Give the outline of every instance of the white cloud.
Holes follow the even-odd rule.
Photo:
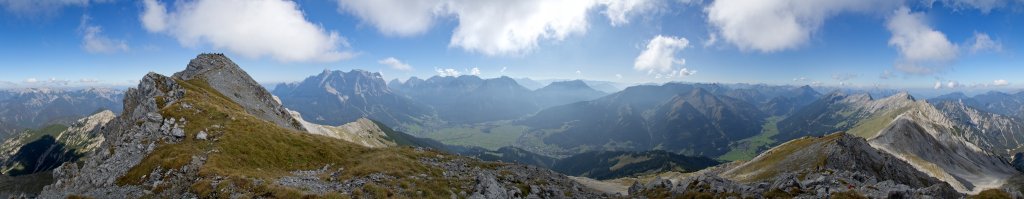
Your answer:
[[[686,68],[681,68],[678,73],[678,77],[680,77],[680,78],[696,74],[698,72],[695,70],[689,70]]]
[[[970,52],[975,53],[985,51],[991,51],[998,52],[1002,50],[1002,43],[992,40],[988,34],[975,32],[971,40],[967,42],[970,47]]]
[[[440,12],[443,7],[442,0],[417,0],[413,1],[403,0],[338,0],[339,7],[337,11],[350,13],[373,25],[381,32],[389,35],[408,36],[424,33],[427,30],[434,24],[435,16]]]
[[[646,71],[650,74],[656,72],[664,72],[673,70],[673,65],[685,65],[685,59],[680,58],[676,58],[677,52],[681,51],[688,46],[688,42],[685,38],[669,37],[657,35],[648,43],[645,50],[641,52],[639,56],[635,59],[634,66],[634,70]]]
[[[106,53],[125,52],[129,50],[127,42],[126,40],[112,39],[103,34],[101,26],[90,24],[91,17],[87,15],[83,15],[78,28],[81,32],[83,36],[82,41],[82,48],[89,53]]]
[[[87,78],[83,78],[78,81],[80,83],[92,84],[90,83],[98,83],[101,81],[97,79]]]
[[[797,77],[799,78],[794,78],[793,81],[798,82],[803,82],[808,80],[808,78],[804,77]]]
[[[26,83],[33,84],[35,83],[38,83],[39,81],[38,79],[34,78],[29,78],[23,81]]]
[[[7,12],[20,17],[49,17],[56,16],[63,8],[71,6],[87,6],[91,2],[106,2],[107,0],[98,1],[82,0],[0,0],[0,7],[3,7]]]
[[[937,89],[941,89],[942,87],[943,86],[941,81],[936,81],[933,87],[933,88],[937,90]]]
[[[462,48],[468,51],[491,55],[510,55],[523,54],[535,48],[541,39],[560,41],[572,34],[583,33],[587,30],[587,10],[596,5],[591,1],[586,0],[568,1],[531,0],[505,1],[471,1],[452,1],[447,6],[447,12],[457,16],[459,24],[455,29],[452,36],[450,46]]]
[[[610,0],[606,2],[607,8],[604,13],[608,18],[612,26],[617,26],[624,25],[629,23],[629,17],[638,13],[650,12],[659,9],[661,1],[651,0]]]
[[[143,5],[144,11],[140,15],[140,20],[147,31],[154,32],[161,32],[167,29],[167,13],[166,6],[156,0],[144,0]]]
[[[336,32],[328,32],[321,27],[306,20],[304,14],[295,2],[279,0],[195,0],[191,1],[178,1],[175,5],[174,10],[166,13],[162,3],[153,1],[144,3],[144,13],[139,15],[144,27],[151,32],[161,32],[176,38],[182,45],[193,47],[205,43],[216,49],[225,49],[251,58],[268,56],[280,61],[337,61],[355,56],[354,52],[339,50],[339,46],[348,47],[347,41]]]
[[[621,79],[624,77],[620,74],[615,74],[616,79]]]
[[[576,70],[575,73],[577,76],[581,75],[582,73],[582,71],[580,70]]]
[[[472,75],[479,76],[481,73],[480,69],[477,67],[473,67],[475,68],[470,69],[470,74]]]
[[[538,0],[491,1],[471,0],[420,0],[414,1],[392,0],[337,0],[340,12],[352,14],[387,35],[408,36],[422,34],[431,28],[439,18],[451,18],[457,22],[448,46],[487,55],[521,55],[529,52],[538,46],[540,41],[560,41],[572,35],[585,33],[588,28],[588,12],[595,8],[604,8],[604,14],[613,26],[627,24],[630,17],[640,13],[649,13],[659,7],[661,1],[651,0],[570,0],[566,1]]]
[[[999,80],[994,80],[992,85],[995,86],[1006,86],[1010,84],[1007,80],[1003,79],[997,79]]]
[[[941,70],[945,63],[956,58],[958,53],[956,45],[950,42],[944,34],[929,27],[924,15],[920,13],[911,13],[908,8],[903,7],[894,11],[892,16],[889,17],[886,27],[892,32],[892,36],[889,41],[889,45],[895,47],[899,50],[901,57],[900,63],[896,64],[896,68],[908,73],[919,74],[930,74]]]
[[[505,74],[505,73],[507,69],[507,67],[502,67],[502,68],[499,73],[504,74]]]
[[[959,82],[955,81],[948,81],[946,85],[948,89],[949,88],[956,88],[960,86]]]
[[[877,10],[885,10],[898,6],[902,1],[883,0],[725,0],[719,0],[714,2],[705,9],[709,25],[713,26],[725,41],[731,43],[744,50],[755,50],[765,52],[771,52],[795,48],[807,42],[813,33],[818,30],[827,19],[838,14],[848,12],[869,12]]]
[[[716,44],[718,40],[718,38],[717,34],[710,34],[708,39],[706,40],[705,41],[703,46],[706,48],[710,47]]]
[[[413,69],[410,65],[406,64],[397,59],[393,57],[389,57],[378,61],[379,65],[380,64],[386,65],[395,70],[406,71],[412,71]]]
[[[439,76],[446,77],[444,76],[456,77],[461,75],[459,71],[454,69],[449,68],[443,69],[439,68],[435,68],[435,70],[438,74]]]

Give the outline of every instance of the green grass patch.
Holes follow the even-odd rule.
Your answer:
[[[226,183],[236,187],[241,187],[263,196],[292,198],[308,196],[289,188],[248,185],[249,181],[256,179],[271,181],[297,170],[314,170],[330,164],[332,168],[345,168],[339,179],[348,179],[379,173],[400,178],[386,183],[413,182],[411,188],[402,193],[389,193],[385,196],[373,195],[377,197],[392,197],[396,194],[419,197],[448,197],[452,187],[458,187],[468,182],[441,178],[443,170],[419,163],[419,159],[425,157],[436,157],[441,153],[430,151],[418,151],[405,147],[397,147],[378,149],[365,148],[342,140],[290,130],[245,113],[244,109],[211,88],[205,82],[197,80],[187,81],[177,80],[187,90],[185,98],[163,108],[161,112],[165,117],[184,118],[189,122],[185,128],[186,136],[180,143],[163,143],[117,181],[118,185],[141,184],[147,175],[157,168],[176,169],[189,164],[193,156],[207,156],[207,161],[199,169],[199,179],[190,187],[191,191],[205,197],[218,197],[225,183],[214,187],[209,184],[211,178],[222,177],[233,179]],[[433,176],[434,180],[412,180],[403,178],[421,174]],[[194,137],[201,130],[207,131],[211,139],[199,140]],[[380,194],[379,190],[367,186],[365,193]],[[184,109],[179,103],[192,104],[193,109]]]
[[[731,147],[730,151],[716,158],[721,161],[726,161],[728,162],[740,160],[749,160],[757,156],[761,152],[774,145],[778,141],[772,138],[779,133],[777,123],[784,118],[777,116],[772,116],[774,117],[767,118],[765,123],[763,124],[761,133],[757,135],[735,142]]]
[[[890,110],[880,114],[875,114],[866,119],[859,122],[851,129],[846,132],[849,134],[864,138],[869,139],[875,136],[882,130],[888,126],[895,118],[901,114],[910,110],[912,106],[904,106],[906,107],[901,107],[894,110]]]
[[[450,145],[471,146],[475,146],[493,150],[507,146],[512,146],[527,129],[527,126],[507,125],[476,125],[476,126],[444,128],[435,132],[425,133],[424,136]]]

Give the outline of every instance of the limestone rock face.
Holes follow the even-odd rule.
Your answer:
[[[396,146],[398,144],[389,139],[388,136],[381,127],[369,119],[361,118],[356,121],[339,126],[331,126],[312,123],[303,119],[300,113],[294,111],[290,111],[291,115],[310,133],[340,139],[361,145],[365,147],[376,148]]]
[[[185,70],[174,74],[172,77],[187,81],[195,79],[200,79],[206,82],[211,87],[244,108],[248,113],[286,128],[301,131],[305,131],[301,124],[292,118],[289,113],[279,102],[275,100],[271,93],[262,87],[237,65],[232,61],[222,54],[202,54],[191,60]]]
[[[171,135],[175,128],[160,128],[166,126],[183,125],[184,121],[172,118],[165,118],[159,113],[160,107],[174,102],[184,97],[185,90],[171,78],[154,73],[149,73],[140,82],[138,87],[129,89],[125,96],[123,113],[105,125],[102,134],[105,140],[84,162],[73,164],[65,164],[53,170],[54,184],[45,187],[40,198],[63,198],[73,194],[90,196],[102,198],[118,198],[123,197],[136,198],[142,196],[145,192],[143,188],[136,186],[119,186],[114,183],[130,169],[137,164],[154,149],[154,143],[175,143],[182,139]]]

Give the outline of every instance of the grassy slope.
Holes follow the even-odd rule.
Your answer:
[[[433,139],[449,145],[470,146],[475,146],[485,148],[491,150],[496,150],[502,147],[508,146],[512,146],[527,129],[525,126],[507,125],[499,125],[495,126],[489,125],[479,125],[470,127],[458,127],[441,129],[436,132],[424,133],[425,137]]]
[[[743,182],[754,182],[768,179],[788,169],[798,169],[791,166],[806,165],[820,165],[824,162],[823,152],[819,151],[818,157],[802,157],[798,160],[805,161],[800,163],[794,162],[781,162],[790,158],[788,157],[798,150],[805,150],[810,147],[820,148],[822,144],[830,143],[842,136],[840,133],[834,133],[820,138],[810,137],[804,137],[789,141],[774,148],[769,152],[763,153],[755,159],[728,172],[735,174],[749,175],[737,180]],[[773,168],[771,169],[763,169],[765,168]]]
[[[765,124],[763,124],[761,134],[735,142],[730,151],[718,157],[717,159],[723,161],[749,160],[757,156],[762,150],[762,148],[767,148],[778,142],[778,141],[772,138],[779,133],[777,126],[777,122],[783,118],[777,116],[773,117],[767,118]]]
[[[377,193],[376,197],[395,194],[418,197],[447,197],[454,187],[468,183],[437,178],[430,181],[405,178],[419,174],[426,174],[430,176],[440,176],[443,171],[437,168],[429,167],[418,162],[419,157],[437,157],[437,152],[426,151],[418,152],[405,147],[377,149],[364,148],[344,141],[285,129],[245,113],[241,107],[210,87],[204,82],[195,80],[187,81],[177,80],[187,90],[185,98],[167,107],[162,107],[162,113],[165,117],[186,118],[186,138],[178,143],[160,145],[140,163],[119,179],[118,184],[140,184],[145,175],[157,168],[180,168],[190,162],[193,156],[208,154],[208,159],[199,170],[199,178],[190,190],[204,196],[222,195],[227,193],[218,193],[225,184],[231,184],[235,187],[247,188],[257,195],[267,194],[279,197],[301,196],[300,191],[271,185],[249,183],[256,179],[270,181],[288,175],[290,171],[318,169],[326,165],[346,170],[339,179],[348,179],[381,172],[398,178],[388,183],[406,183],[416,185],[398,193],[390,193],[396,190],[381,190],[371,182],[364,186],[365,193]],[[229,180],[217,187],[210,187],[211,180],[217,177],[225,177]],[[199,140],[194,137],[201,130],[205,130],[210,134],[211,140]],[[190,103],[195,109],[182,109],[179,103]],[[210,128],[217,124],[224,128]]]
[[[905,112],[911,109],[913,105],[905,107],[901,107],[894,110],[890,110],[880,114],[875,114],[866,119],[860,121],[851,129],[847,131],[847,133],[867,139],[869,139],[875,136],[883,129],[889,125],[896,117]]]

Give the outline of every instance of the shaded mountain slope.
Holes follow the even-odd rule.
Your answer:
[[[549,108],[519,122],[532,128],[529,136],[538,137],[545,145],[552,145],[568,151],[550,151],[548,155],[565,156],[589,150],[644,150],[657,149],[693,155],[715,156],[727,151],[729,141],[749,137],[758,133],[766,115],[751,104],[729,97],[716,95],[702,88],[687,84],[671,83],[659,86],[637,86],[591,101],[581,102]],[[535,143],[520,143],[527,147]]]
[[[686,172],[692,172],[719,164],[717,161],[703,157],[691,157],[663,151],[628,152],[622,151],[593,151],[579,154],[558,160],[551,168],[554,170],[567,175],[587,177],[601,180],[617,178],[669,171]]]
[[[599,98],[608,94],[594,89],[581,80],[574,80],[572,81],[566,81],[554,82],[542,88],[535,90],[533,93],[538,104],[543,108],[560,105],[583,101],[587,101]]]
[[[855,127],[859,121],[866,119],[877,113],[900,112],[899,108],[903,108],[914,102],[914,98],[907,93],[903,92],[881,99],[874,99],[866,93],[856,94],[847,94],[840,92],[833,92],[806,106],[778,123],[779,133],[775,138],[782,140],[788,140],[806,136],[817,136],[828,132],[845,131]]]
[[[693,198],[726,196],[748,198],[927,198],[931,197],[944,198],[953,198],[964,197],[946,183],[916,170],[910,165],[893,156],[872,147],[862,138],[843,133],[835,133],[821,137],[805,137],[789,141],[765,152],[750,161],[727,164],[700,171],[692,174],[667,176],[671,179],[656,178],[643,184],[635,183],[628,189],[631,196],[642,196],[654,198],[673,197]]]

